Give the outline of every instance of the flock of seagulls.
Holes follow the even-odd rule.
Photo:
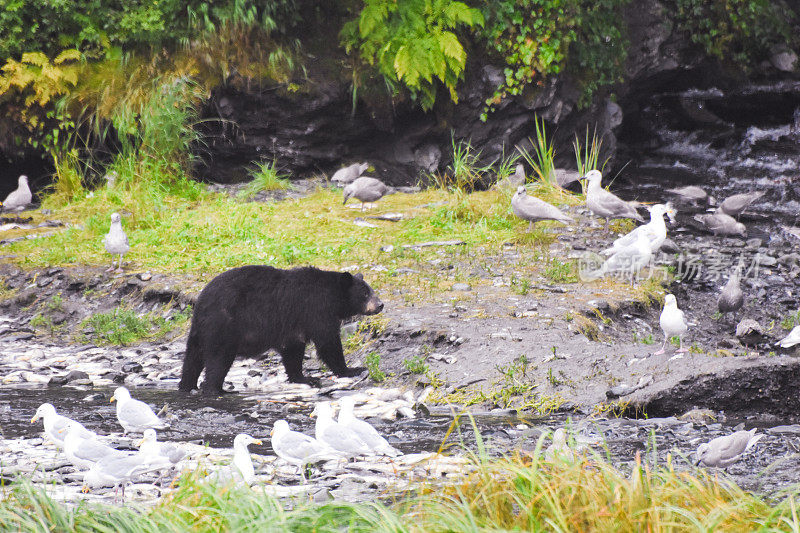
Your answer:
[[[122,488],[122,499],[126,484],[146,473],[173,471],[188,454],[174,443],[158,441],[156,430],[166,429],[168,425],[156,415],[149,405],[133,398],[125,387],[118,387],[110,400],[117,402],[116,416],[125,434],[140,433],[144,436],[137,442],[138,452],[119,450],[99,440],[97,435],[78,422],[58,413],[52,404],[44,403],[36,411],[30,423],[42,420],[45,435],[64,455],[69,462],[84,473],[84,491],[94,488],[107,487]],[[271,445],[276,455],[288,463],[299,467],[305,479],[305,465],[322,461],[345,460],[358,456],[380,455],[394,457],[401,455],[374,427],[354,414],[355,398],[345,397],[340,400],[340,410],[338,420],[333,419],[333,407],[330,402],[319,402],[311,416],[317,415],[314,437],[291,430],[285,420],[276,421],[271,432]],[[239,434],[233,440],[233,462],[226,468],[213,471],[201,481],[234,482],[252,484],[255,480],[255,470],[247,447],[253,444],[261,445],[262,441],[246,434]]]
[[[105,486],[122,487],[123,500],[125,484],[140,475],[150,472],[172,469],[187,454],[169,443],[159,443],[154,429],[165,429],[167,425],[159,419],[148,405],[132,398],[126,387],[120,387],[115,390],[112,400],[118,400],[117,418],[126,433],[131,432],[145,433],[138,452],[133,453],[116,449],[97,439],[98,435],[76,421],[57,413],[54,406],[48,403],[41,404],[31,420],[31,424],[42,418],[45,435],[56,447],[62,450],[66,459],[78,469],[84,471],[84,491]]]

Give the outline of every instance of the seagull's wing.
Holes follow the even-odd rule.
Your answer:
[[[353,432],[347,431],[343,428],[337,425],[330,425],[324,430],[323,435],[324,442],[336,450],[355,453],[362,453],[367,447],[363,441],[356,436]]]
[[[118,414],[119,419],[128,425],[136,427],[153,426],[163,426],[164,424],[155,414],[147,404],[138,400],[132,399],[122,405]]]

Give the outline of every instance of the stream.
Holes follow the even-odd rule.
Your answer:
[[[800,224],[800,131],[794,104],[800,103],[800,84],[795,82],[739,89],[733,95],[710,89],[654,94],[649,100],[630,104],[619,140],[626,144],[619,160],[626,163],[612,188],[624,197],[646,202],[665,201],[665,188],[698,184],[719,200],[739,192],[762,190],[767,193],[741,217],[748,230],[747,239],[713,237],[698,228],[692,217],[706,208],[675,201],[679,210],[678,223],[668,233],[683,254],[695,254],[706,268],[676,282],[671,289],[682,307],[696,324],[692,340],[711,348],[736,346],[735,324],[713,318],[717,291],[738,259],[761,262],[744,277],[747,297],[744,313],[766,327],[776,327],[784,317],[798,310],[799,237],[786,229]],[[683,418],[619,419],[582,414],[527,417],[504,411],[475,411],[476,426],[490,453],[497,456],[513,449],[533,450],[542,432],[569,425],[578,443],[595,449],[625,470],[640,453],[643,461],[664,465],[669,454],[677,468],[691,469],[690,459],[698,444],[737,429],[757,427],[766,433],[753,452],[725,470],[730,477],[747,490],[773,495],[800,481],[800,427],[795,420],[777,419],[769,413],[743,420],[699,412]],[[251,363],[237,362],[229,377],[244,392],[210,400],[199,396],[178,394],[175,390],[183,343],[175,341],[162,346],[146,346],[138,360],[146,369],[127,385],[135,396],[157,409],[168,403],[170,426],[158,439],[228,448],[235,433],[247,432],[265,442],[250,448],[254,454],[273,455],[268,436],[274,420],[285,418],[293,429],[313,435],[313,420],[308,415],[314,401],[334,399],[349,392],[348,382],[332,388],[286,395],[281,381],[265,382],[277,374],[275,361],[259,364],[259,376],[248,374]],[[31,339],[12,317],[2,317],[0,377],[34,374],[57,361],[91,353],[93,386],[48,386],[42,382],[6,381],[0,390],[0,425],[4,441],[14,440],[30,447],[41,447],[41,423],[29,423],[37,407],[45,401],[102,435],[121,435],[110,398],[114,387],[113,376],[101,373],[126,356],[115,348],[45,345]],[[441,448],[453,421],[446,409],[423,409],[410,416],[370,419],[393,446],[405,453],[434,452]],[[456,455],[476,448],[475,436],[468,417],[463,417],[445,442]],[[25,472],[25,453],[12,455],[4,448],[2,467]],[[760,113],[750,108],[763,101],[773,102],[774,113]],[[754,348],[765,354],[771,347],[756,342]],[[70,472],[71,466],[60,466],[55,472]],[[408,406],[415,407],[420,390]]]

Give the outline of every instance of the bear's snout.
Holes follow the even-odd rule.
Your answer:
[[[365,306],[365,314],[371,315],[379,313],[383,310],[384,306],[383,302],[376,296],[372,296],[374,297],[370,298]]]

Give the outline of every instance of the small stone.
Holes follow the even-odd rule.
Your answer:
[[[468,284],[464,283],[454,283],[451,288],[452,291],[470,291],[472,287]]]
[[[385,245],[387,246],[382,246],[380,249],[381,252],[386,252],[386,253],[390,252],[394,250],[394,246],[392,245]]]
[[[143,272],[138,275],[138,278],[142,281],[149,281],[152,277],[151,273],[147,272]]]
[[[785,72],[793,72],[797,63],[798,58],[796,53],[784,44],[773,47],[769,60],[772,65],[778,70]]]
[[[66,376],[67,383],[71,383],[80,380],[88,380],[89,376],[86,372],[78,370],[74,370],[69,372]]]
[[[132,362],[127,362],[123,364],[121,370],[125,373],[138,373],[142,372],[143,368],[140,363],[131,361]]]
[[[757,238],[751,238],[746,241],[745,245],[747,250],[756,250],[760,247],[762,243],[761,239]]]
[[[67,382],[67,378],[64,374],[60,376],[55,376],[51,377],[48,383],[48,385],[53,386],[62,386],[66,384]]]
[[[45,287],[51,284],[53,280],[52,278],[48,277],[39,277],[37,280],[37,286],[41,288]]]

